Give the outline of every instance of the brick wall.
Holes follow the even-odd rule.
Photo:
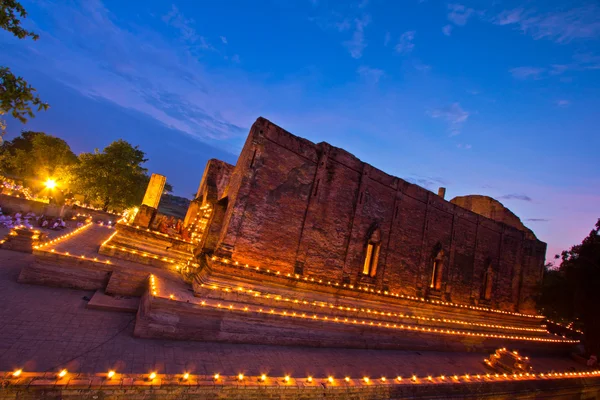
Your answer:
[[[430,191],[383,172],[361,161],[348,152],[325,143],[316,144],[293,135],[260,117],[252,127],[226,190],[227,202],[219,223],[219,236],[216,247],[217,254],[232,257],[242,263],[259,265],[286,273],[301,273],[324,279],[371,285],[380,290],[391,290],[409,295],[427,295],[431,279],[434,257],[442,249],[443,279],[441,290],[444,299],[477,305],[480,301],[484,276],[490,264],[494,272],[491,306],[509,310],[534,311],[532,297],[541,276],[546,244],[528,236],[527,232],[482,216],[444,200]],[[376,277],[372,278],[362,274],[369,235],[376,228],[381,234],[380,251]]]

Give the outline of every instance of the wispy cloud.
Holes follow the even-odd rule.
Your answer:
[[[470,114],[461,107],[459,103],[456,102],[444,107],[436,108],[429,111],[427,113],[430,117],[438,119],[442,119],[448,123],[450,130],[450,136],[454,136],[459,134],[463,124],[466,122]]]
[[[543,13],[533,10],[527,10],[520,8],[505,10],[498,14],[493,20],[497,25],[514,25],[523,33],[529,35],[535,40],[544,39],[548,39],[560,43],[568,43],[574,40],[581,39],[591,39],[600,37],[600,7],[596,4],[591,3],[584,6]]]
[[[352,57],[357,59],[362,57],[363,52],[367,45],[366,43],[364,30],[371,20],[369,15],[363,15],[363,16],[354,20],[354,31],[351,39],[343,43],[350,53]]]
[[[446,186],[448,183],[448,181],[440,177],[425,176],[417,174],[412,173],[410,177],[407,178],[408,181],[412,183],[431,190],[432,189],[442,186]]]
[[[391,34],[390,32],[386,32],[386,33],[384,37],[384,46],[386,46],[387,47],[391,40]]]
[[[509,200],[518,200],[530,202],[532,201],[532,198],[524,194],[509,194],[505,195],[498,197],[498,199]]]
[[[473,15],[475,11],[471,8],[469,8],[461,4],[449,4],[448,7],[449,12],[447,17],[449,21],[450,21],[456,25],[460,26],[464,26],[467,22],[469,18]]]
[[[457,147],[460,149],[470,150],[472,147],[472,145],[470,144],[457,144]]]
[[[220,36],[220,38],[223,44],[228,44],[227,38],[224,36]]]
[[[538,79],[542,78],[542,75],[546,72],[546,68],[532,67],[524,66],[526,67],[519,67],[510,69],[509,71],[514,78],[523,80],[528,79]]]
[[[414,59],[412,64],[416,70],[424,72],[430,71],[432,69],[431,65],[425,64],[418,60],[419,59]]]
[[[563,64],[552,64],[546,67],[538,67],[526,66],[514,68],[508,71],[517,79],[535,79],[550,78],[562,75],[570,72],[583,71],[600,70],[600,57],[591,53],[578,53],[573,56],[571,61]],[[571,77],[562,78],[562,80],[566,82],[571,80]]]
[[[212,47],[204,37],[198,34],[193,26],[196,22],[192,19],[187,19],[179,10],[175,5],[172,4],[170,12],[163,16],[163,21],[177,29],[180,33],[183,40],[192,45],[197,46],[201,49],[210,49]]]
[[[449,36],[450,36],[453,28],[453,26],[449,24],[442,27],[442,31],[444,35]]]
[[[395,47],[395,50],[400,53],[405,53],[403,54],[410,53],[414,49],[414,45],[413,41],[415,37],[416,31],[407,31],[401,35],[398,42]]]
[[[568,107],[570,105],[570,101],[565,99],[561,99],[556,101],[556,105],[563,108]]]
[[[175,6],[161,19],[177,30],[179,34],[175,39],[165,37],[154,31],[146,30],[138,26],[123,25],[99,0],[87,0],[77,5],[41,1],[37,3],[53,22],[52,32],[43,32],[43,39],[36,44],[35,51],[23,48],[27,58],[37,65],[44,65],[43,70],[54,79],[88,97],[109,102],[124,108],[139,112],[166,126],[201,140],[223,143],[240,138],[245,134],[249,119],[244,108],[233,110],[234,104],[227,105],[226,93],[231,91],[226,86],[219,83],[217,77],[207,73],[193,54],[208,47],[193,26],[193,20],[186,18]]]
[[[546,222],[550,221],[550,219],[540,218],[529,218],[524,221],[533,222]]]
[[[380,69],[368,67],[366,66],[361,66],[357,69],[357,73],[362,76],[365,80],[371,83],[378,83],[381,78],[385,75],[384,71]]]

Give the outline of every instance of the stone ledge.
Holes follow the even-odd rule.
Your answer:
[[[112,399],[179,398],[262,399],[266,398],[287,399],[341,399],[351,397],[363,399],[408,399],[426,396],[447,398],[452,397],[471,399],[479,398],[484,394],[502,398],[521,399],[551,396],[555,399],[568,399],[581,396],[591,398],[600,395],[600,371],[587,371],[530,375],[526,376],[474,376],[423,377],[405,378],[400,381],[391,377],[384,381],[380,379],[348,378],[337,377],[331,380],[327,377],[311,378],[298,378],[247,376],[225,376],[189,375],[186,380],[183,375],[158,374],[151,380],[148,375],[136,374],[115,374],[110,380],[106,373],[84,374],[69,373],[60,380],[48,373],[23,372],[17,377],[13,377],[13,372],[0,372],[1,382],[0,399],[33,399],[52,394],[58,398],[95,398],[108,396]]]

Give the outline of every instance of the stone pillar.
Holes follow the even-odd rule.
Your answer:
[[[133,225],[145,228],[149,228],[156,214],[160,201],[166,181],[166,177],[158,174],[152,174],[142,204],[134,218]]]
[[[151,178],[148,185],[142,204],[152,208],[156,209],[158,208],[163,191],[166,181],[166,177],[158,174],[152,174]]]

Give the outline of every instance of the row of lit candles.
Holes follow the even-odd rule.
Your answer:
[[[241,382],[245,380],[255,380],[261,382],[266,382],[270,379],[276,380],[280,379],[287,383],[291,383],[294,380],[304,380],[309,383],[319,381],[333,385],[338,381],[349,383],[354,380],[364,384],[418,383],[424,382],[429,383],[468,382],[476,381],[483,382],[492,382],[500,380],[515,379],[523,379],[527,380],[538,379],[576,378],[591,377],[596,377],[600,374],[599,370],[583,372],[553,372],[536,374],[534,373],[515,373],[511,374],[503,373],[486,374],[442,375],[435,377],[431,375],[425,376],[421,376],[413,375],[407,378],[406,377],[398,376],[388,379],[385,375],[374,379],[367,376],[358,379],[347,376],[342,379],[331,376],[316,378],[310,375],[305,378],[292,378],[289,374],[282,377],[268,377],[266,373],[255,377],[246,376],[242,373],[232,377],[223,376],[218,373],[211,376],[215,382],[225,382],[229,380],[237,381]],[[188,372],[185,372],[179,376],[181,380],[186,381],[192,378],[198,379],[199,376],[206,377],[201,375],[192,375]],[[68,373],[68,369],[62,369],[56,375],[56,379],[59,380],[67,377]],[[151,372],[145,377],[149,381],[153,381],[158,378],[157,372]],[[109,370],[106,375],[106,379],[114,379],[117,375],[116,370]],[[23,373],[23,369],[19,369],[12,372],[11,376],[18,379]]]
[[[286,310],[282,311],[271,308],[269,311],[265,311],[261,308],[252,309],[248,306],[240,307],[239,311],[259,313],[265,313],[282,317],[296,317],[316,321],[364,325],[372,326],[391,329],[397,329],[447,335],[455,335],[505,339],[512,340],[520,340],[541,342],[562,343],[579,343],[579,340],[561,339],[550,339],[546,338],[496,334],[479,332],[461,331],[447,329],[429,328],[402,324],[378,323],[368,320],[362,320],[336,317],[332,318],[326,316],[314,314],[310,316],[305,313],[298,313]],[[197,300],[196,304],[222,309],[227,309],[233,311],[237,311],[233,304],[224,305],[219,302],[215,304],[209,303],[205,300]],[[150,276],[151,292],[153,296],[161,297],[158,293],[155,277],[152,273]],[[174,300],[175,296],[171,293],[167,298]]]
[[[573,328],[572,329],[573,322],[566,326],[558,322],[551,320],[548,319],[549,322],[555,325],[557,325],[564,328],[580,334],[583,334],[583,331]]]
[[[386,316],[392,316],[398,318],[407,318],[435,322],[440,322],[483,327],[534,332],[540,332],[547,333],[547,329],[536,328],[532,328],[481,323],[441,318],[435,318],[413,315],[407,315],[382,311],[344,306],[331,303],[322,302],[309,299],[303,299],[301,300],[287,297],[285,298],[279,295],[265,293],[250,289],[246,289],[241,286],[237,286],[237,292],[254,297],[262,297],[268,299],[273,299],[277,301],[283,301],[313,306],[328,307],[333,309]],[[206,287],[212,290],[222,290],[230,293],[231,289],[227,287],[220,287],[214,284],[208,285],[200,284],[201,287]]]
[[[314,277],[302,276],[295,274],[287,273],[285,276],[289,278],[307,281],[313,284],[319,284],[323,285],[341,287],[358,291],[362,291],[369,292],[373,294],[389,296],[405,299],[430,303],[439,305],[471,309],[479,311],[483,311],[511,315],[522,317],[537,318],[542,319],[546,317],[539,315],[525,314],[490,308],[461,304],[445,301],[433,300],[385,291],[377,290],[370,288],[360,286],[355,288],[353,284],[348,284],[328,281],[326,282],[321,279],[315,279]],[[281,275],[281,271],[273,271],[255,266],[250,266],[247,264],[241,265],[238,261],[234,261],[224,258],[219,259],[217,256],[212,256],[211,261],[219,261],[225,264],[231,264],[238,267],[250,268],[253,270],[274,275]]]
[[[80,233],[85,229],[92,225],[93,223],[94,222],[90,222],[64,235],[55,238],[38,245],[35,246],[36,249],[40,249],[48,246],[51,244],[55,244]]]
[[[144,252],[140,252],[136,250],[125,248],[127,247],[121,247],[113,245],[108,245],[113,238],[118,232],[117,230],[101,244],[101,247],[107,246],[111,248],[111,249],[115,249],[133,254],[138,254],[143,257],[147,257],[159,260],[173,264],[180,262],[179,260],[173,259],[168,257],[160,256],[155,254],[151,254]],[[193,257],[187,260],[189,261],[193,261]],[[177,269],[181,268],[179,265]],[[192,264],[196,266],[198,264]]]
[[[138,225],[132,225],[131,223],[127,222],[119,222],[122,224],[135,228],[135,229],[148,232],[152,234],[161,236],[165,237],[182,241],[191,244],[193,243],[184,239],[180,237],[167,234],[147,228],[142,228]]]

